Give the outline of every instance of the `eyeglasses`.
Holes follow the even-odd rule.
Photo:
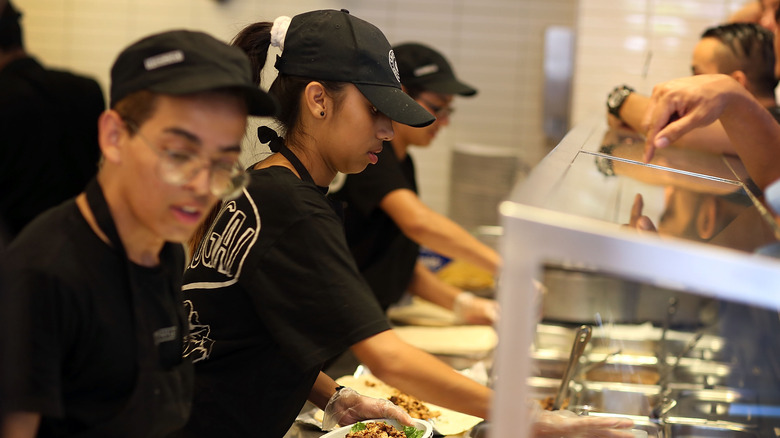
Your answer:
[[[455,108],[448,106],[442,106],[436,105],[425,99],[421,97],[416,98],[430,108],[435,116],[438,118],[445,118],[451,115],[455,112]]]
[[[141,133],[137,124],[129,119],[122,117],[125,123],[131,133],[139,136],[146,145],[160,157],[155,171],[163,181],[174,186],[181,186],[193,180],[203,169],[208,168],[209,176],[209,188],[211,193],[220,199],[227,200],[237,197],[249,181],[249,176],[240,166],[238,162],[228,161],[217,161],[206,159],[193,152],[200,146],[184,138],[173,140],[161,147],[156,147]]]

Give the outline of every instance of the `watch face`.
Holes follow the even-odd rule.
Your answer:
[[[615,89],[608,97],[607,103],[609,107],[614,108],[618,107],[624,99],[625,95],[622,89]]]

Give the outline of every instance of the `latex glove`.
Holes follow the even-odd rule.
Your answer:
[[[464,291],[459,294],[454,301],[453,310],[457,322],[472,324],[484,324],[491,325],[497,321],[499,316],[499,308],[498,303],[494,300],[477,297],[471,293]]]
[[[633,438],[634,434],[630,431],[634,421],[627,418],[609,417],[578,416],[570,411],[548,411],[539,409],[532,427],[533,437],[539,438]]]
[[[355,390],[345,387],[336,392],[329,400],[324,411],[322,430],[329,430],[339,425],[348,425],[362,420],[383,418],[394,419],[407,426],[413,425],[412,419],[404,410],[388,400],[369,397],[361,395]]]

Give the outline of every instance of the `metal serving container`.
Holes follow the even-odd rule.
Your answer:
[[[672,438],[715,438],[719,437],[730,438],[757,438],[760,436],[758,431],[751,427],[746,425],[721,421],[710,421],[691,418],[668,418],[664,426],[665,434]]]
[[[652,385],[618,384],[612,383],[586,382],[571,396],[570,408],[576,412],[587,413],[605,413],[649,417],[655,406],[661,401],[660,387]]]

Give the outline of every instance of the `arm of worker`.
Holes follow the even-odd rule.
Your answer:
[[[496,301],[479,297],[448,284],[441,280],[419,261],[415,267],[408,290],[412,294],[445,308],[453,310],[458,321],[473,324],[492,324],[498,319],[498,305]]]
[[[427,353],[412,346],[401,340],[393,330],[387,330],[357,343],[350,348],[356,357],[372,371],[379,379],[396,388],[415,397],[446,408],[487,419],[489,415],[489,408],[492,395],[492,390],[462,375],[449,366]]]
[[[736,23],[741,22],[754,23],[758,23],[762,15],[762,4],[761,0],[751,0],[739,9],[731,14],[727,19],[727,23]]]
[[[13,412],[6,414],[2,419],[1,438],[31,438],[36,437],[41,418],[40,413],[34,412]]]
[[[404,189],[397,189],[387,194],[379,204],[381,209],[392,218],[404,234],[412,240],[445,256],[454,259],[462,260],[487,270],[495,275],[498,271],[501,263],[500,257],[496,251],[482,243],[471,234],[456,223],[448,218],[434,211],[424,204],[412,190]]]
[[[673,142],[672,146],[686,148],[695,149],[718,154],[736,154],[734,147],[720,122],[716,120],[710,124],[701,126],[685,134]],[[646,130],[643,126],[643,121],[651,98],[634,92],[627,96],[619,110],[620,119],[623,123],[641,134],[647,134]]]
[[[322,430],[328,430],[338,425],[348,425],[365,419],[382,418],[388,418],[395,419],[406,425],[412,425],[412,419],[404,410],[388,400],[364,396],[349,388],[340,387],[334,380],[324,373],[320,372],[313,386],[309,396],[309,400],[324,411]]]
[[[320,408],[324,410],[330,398],[334,395],[339,384],[326,374],[322,372],[320,372],[309,394],[308,400]]]
[[[726,75],[700,75],[673,80],[655,86],[643,123],[647,128],[644,161],[650,161],[656,148],[666,147],[691,130],[719,119],[752,179],[762,189],[774,181],[780,179],[780,168],[777,164],[776,157],[780,156],[780,126],[773,117],[747,90],[731,77]],[[670,122],[675,113],[679,118]]]
[[[594,438],[634,438],[631,428],[634,424],[631,419],[618,417],[608,417],[578,416],[573,412],[565,410],[559,411],[542,411],[533,416],[532,431],[533,438],[585,437]]]

